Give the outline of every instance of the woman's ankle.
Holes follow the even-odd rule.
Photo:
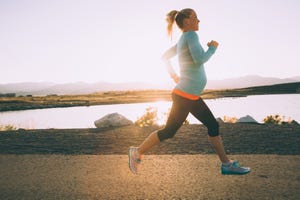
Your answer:
[[[221,163],[224,165],[229,165],[234,161],[230,159],[227,161]]]
[[[137,147],[137,153],[139,157],[142,156],[143,153],[141,152],[140,147]]]

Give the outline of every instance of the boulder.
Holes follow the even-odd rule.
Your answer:
[[[288,124],[295,125],[299,125],[299,123],[297,121],[293,120]]]
[[[242,117],[236,121],[238,122],[236,123],[258,123],[254,118],[248,115],[247,115],[243,117]]]
[[[95,121],[94,124],[97,128],[117,127],[129,125],[132,125],[133,123],[133,122],[125,117],[118,113],[112,113],[107,115]]]
[[[220,117],[216,119],[219,124],[225,123],[224,122]]]

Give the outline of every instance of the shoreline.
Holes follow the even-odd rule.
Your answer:
[[[0,112],[22,110],[43,109],[48,108],[71,107],[84,106],[107,105],[116,104],[139,103],[159,101],[171,101],[171,90],[142,90],[138,91],[113,91],[82,95],[58,95],[36,96],[14,97],[0,97]],[[213,90],[206,90],[200,95],[204,99],[212,99],[234,97],[244,97],[252,95],[284,94],[300,94],[300,82],[295,83],[291,83],[267,86],[252,87],[248,88],[235,89]]]

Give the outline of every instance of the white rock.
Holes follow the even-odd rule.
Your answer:
[[[117,113],[112,113],[107,115],[95,121],[94,123],[97,128],[117,127],[129,125],[132,125],[133,123],[132,121]]]
[[[239,119],[238,119],[237,123],[258,123],[254,118],[248,115],[247,115],[243,117],[242,117]]]

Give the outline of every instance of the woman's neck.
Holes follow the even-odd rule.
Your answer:
[[[184,28],[186,29],[182,29],[183,34],[185,32],[195,31],[193,29],[189,28]]]

